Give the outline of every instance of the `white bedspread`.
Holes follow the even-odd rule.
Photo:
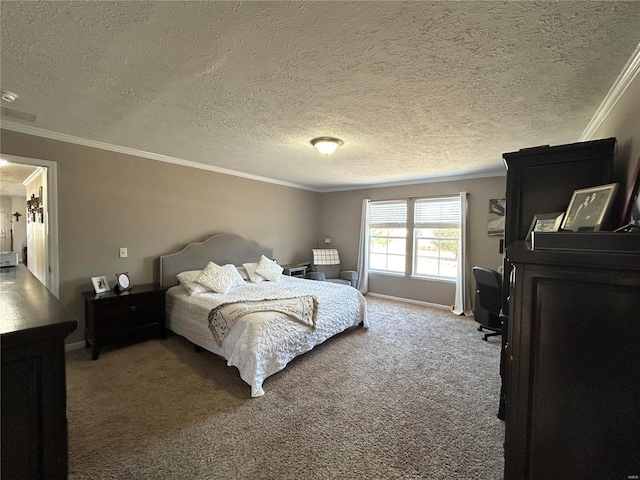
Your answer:
[[[207,293],[189,296],[182,286],[171,287],[167,293],[167,327],[175,333],[204,348],[225,358],[228,365],[237,367],[243,380],[250,385],[252,397],[264,395],[262,384],[267,377],[281,370],[295,357],[310,350],[332,336],[362,322],[367,328],[366,301],[359,291],[351,287],[332,283],[307,280],[282,275],[280,282],[248,283],[225,294]],[[212,308],[226,302],[283,298],[288,298],[312,294],[318,301],[317,321],[315,329],[286,318],[284,314],[276,312],[266,312],[249,314],[238,321],[219,347],[208,329],[208,315]]]

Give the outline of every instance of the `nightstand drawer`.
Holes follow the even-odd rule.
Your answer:
[[[164,321],[164,312],[158,308],[158,302],[152,297],[149,299],[140,299],[132,298],[126,301],[119,301],[115,303],[106,305],[100,311],[99,318],[94,327],[105,334],[116,333],[151,324],[157,324]]]

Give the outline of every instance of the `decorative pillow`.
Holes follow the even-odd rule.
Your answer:
[[[275,262],[262,255],[255,272],[269,281],[278,282],[284,269],[279,265]]]
[[[206,267],[198,277],[196,281],[208,289],[216,293],[227,293],[235,286],[244,284],[244,281],[234,266],[229,264],[222,267],[212,262],[209,262]]]
[[[243,277],[240,271],[239,271],[237,267],[231,264],[228,264],[223,267],[228,270],[229,270],[229,274],[234,280],[234,286],[241,286],[246,285],[245,279]]]
[[[250,280],[248,273],[245,267],[241,267],[235,266],[236,269],[242,278],[243,280],[248,281]]]
[[[244,263],[243,266],[247,272],[248,275],[251,282],[256,283],[262,282],[266,280],[265,278],[255,272],[256,269],[258,265],[258,261],[253,263]]]
[[[193,270],[191,271],[187,271],[177,274],[177,278],[179,282],[185,289],[190,296],[197,294],[206,292],[207,290],[205,287],[196,281],[199,276],[202,272],[202,270]]]

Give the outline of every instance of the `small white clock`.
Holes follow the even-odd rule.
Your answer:
[[[116,289],[119,291],[126,291],[131,289],[130,279],[129,279],[127,271],[126,273],[122,273],[116,274],[117,282]]]

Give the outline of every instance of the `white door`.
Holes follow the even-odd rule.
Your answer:
[[[48,207],[46,199],[47,197],[47,171],[46,167],[40,167],[25,183],[27,197],[31,203],[31,211],[27,213],[27,266],[33,275],[41,281],[45,286],[49,286],[48,242],[46,220]]]
[[[0,252],[7,252],[11,251],[11,216],[10,207],[5,201],[6,197],[2,197],[2,201],[0,203]]]

